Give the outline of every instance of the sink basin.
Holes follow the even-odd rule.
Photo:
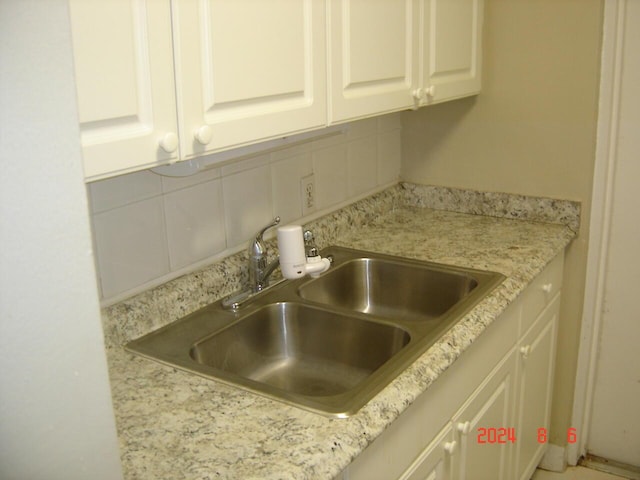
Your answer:
[[[505,277],[500,274],[437,264],[339,247],[331,247],[322,251],[322,256],[334,258],[332,267],[317,278],[281,282],[257,294],[236,310],[225,309],[219,301],[128,344],[127,350],[174,367],[250,391],[298,407],[332,417],[346,417],[356,412],[421,355]]]
[[[330,270],[324,276],[301,285],[299,292],[303,299],[382,317],[413,321],[430,321],[440,317],[478,286],[478,280],[468,273],[458,272],[436,266],[425,268],[426,265],[403,261],[364,257],[348,261]]]
[[[224,372],[290,392],[308,396],[324,396],[341,394],[353,389],[408,344],[410,339],[409,333],[399,327],[338,315],[333,312],[290,302],[284,302],[265,306],[225,329],[199,341],[191,348],[190,355],[197,362]]]

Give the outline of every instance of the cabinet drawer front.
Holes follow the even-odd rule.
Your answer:
[[[563,261],[565,256],[561,253],[537,276],[526,290],[522,300],[523,310],[521,320],[520,335],[524,334],[530,327],[545,307],[554,297],[561,287],[563,271]]]

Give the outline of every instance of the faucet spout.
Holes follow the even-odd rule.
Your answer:
[[[267,249],[263,239],[263,236],[266,231],[280,223],[280,217],[276,216],[273,221],[261,229],[250,242],[248,249],[249,263],[248,268],[249,278],[249,282],[238,291],[223,299],[222,306],[229,309],[236,310],[240,308],[242,304],[252,298],[256,294],[266,288],[269,284],[269,278],[280,263],[278,257],[269,264],[267,260]]]
[[[268,285],[268,277],[278,265],[275,261],[270,264],[267,263],[267,249],[262,237],[266,231],[280,223],[280,217],[276,216],[272,222],[261,229],[251,241],[248,248],[249,260],[249,287],[254,292],[260,291]]]
[[[266,268],[263,272],[263,277],[262,281],[265,285],[265,286],[269,283],[269,278],[271,275],[280,264],[279,258],[277,258],[271,262]]]

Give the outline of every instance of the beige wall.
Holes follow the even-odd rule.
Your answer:
[[[403,151],[402,178],[418,183],[516,193],[578,200],[582,202],[582,224],[578,238],[568,250],[561,324],[559,331],[557,365],[551,437],[553,443],[566,444],[566,430],[570,424],[582,307],[587,246],[587,236],[595,147],[600,50],[603,9],[603,0],[485,0],[483,91],[479,96],[405,113],[403,117]]]

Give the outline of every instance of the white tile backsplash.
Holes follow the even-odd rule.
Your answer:
[[[401,129],[401,113],[395,113],[393,114],[385,115],[377,117],[378,123],[378,132],[387,132],[393,130],[397,130]]]
[[[335,132],[331,135],[312,141],[312,151],[317,151],[321,149],[346,143],[348,139],[348,133],[349,129],[352,124],[347,124],[343,132]]]
[[[352,140],[365,137],[369,137],[376,134],[378,129],[378,121],[377,117],[372,117],[374,118],[370,118],[351,123],[347,132],[347,136],[349,140]]]
[[[316,213],[331,209],[399,179],[401,152],[401,130],[400,113],[348,123],[344,132],[271,152],[246,158],[187,177],[163,177],[149,171],[135,173],[92,183],[87,187],[91,201],[98,270],[103,300],[107,304],[147,287],[155,281],[161,283],[207,261],[242,247],[256,231],[276,216],[281,215],[283,224],[300,221],[302,216],[301,178],[312,173],[315,181]]]
[[[348,147],[348,172],[347,176],[348,182],[348,195],[352,197],[360,195],[375,188],[378,184],[378,176],[377,172],[378,166],[377,157],[378,153],[377,142],[373,141],[368,137],[365,137],[349,142]]]
[[[164,196],[164,210],[166,221],[170,264],[172,271],[223,252],[226,247],[226,235],[221,180],[217,179],[173,192]]]
[[[345,201],[348,197],[347,166],[347,144],[341,144],[313,152],[313,166],[316,184],[316,201],[318,209],[324,209]]]
[[[397,129],[381,133],[378,136],[378,182],[381,186],[399,180],[402,151],[401,142],[401,130]]]
[[[222,178],[225,215],[225,221],[227,236],[227,245],[234,246],[245,242],[253,236],[259,228],[268,223],[273,218],[271,193],[272,193],[269,165],[263,165],[258,167]]]
[[[167,193],[186,188],[216,179],[221,177],[221,168],[211,168],[194,175],[179,177],[175,177],[161,176],[153,174],[155,176],[161,179],[163,193]]]
[[[260,155],[254,156],[237,161],[223,166],[222,169],[222,176],[225,177],[241,172],[255,169],[269,164],[270,158],[270,154]]]
[[[92,212],[95,213],[105,211],[159,195],[162,190],[162,183],[161,177],[149,171],[143,171],[121,176],[104,181],[91,183],[88,187],[90,195]]]
[[[285,148],[280,149],[275,151],[271,153],[271,161],[275,162],[292,157],[311,153],[313,149],[313,141],[308,141],[303,143]]]
[[[93,226],[96,239],[97,260],[103,297],[109,298],[127,291],[170,272],[166,232],[161,197],[155,197],[97,214],[93,216]]]
[[[314,172],[311,153],[304,153],[286,159],[274,162],[271,166],[271,173],[273,197],[273,208],[274,214],[281,217],[281,224],[285,224],[290,223],[302,217],[302,200],[300,179]]]

